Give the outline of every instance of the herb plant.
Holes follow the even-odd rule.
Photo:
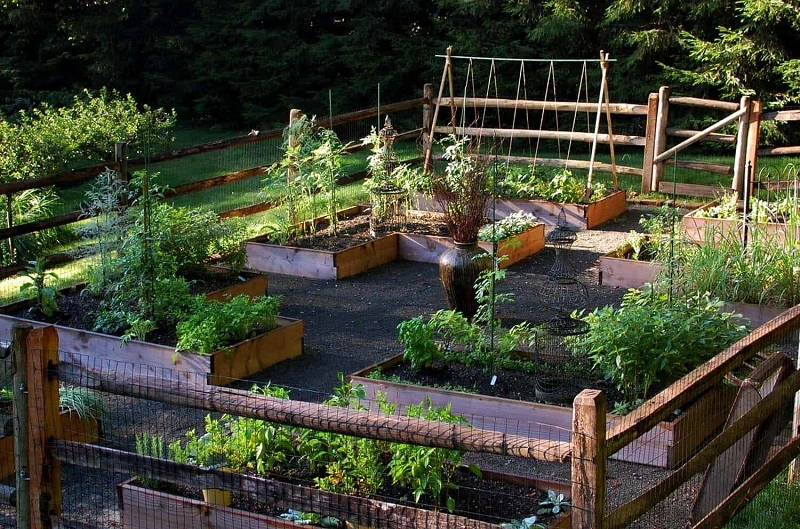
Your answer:
[[[568,344],[575,354],[588,356],[606,379],[613,383],[628,402],[650,397],[657,391],[669,385],[745,335],[747,330],[733,319],[734,314],[719,312],[723,302],[706,294],[696,293],[685,299],[670,299],[667,294],[650,288],[643,290],[631,289],[625,294],[619,307],[605,306],[587,314],[579,313],[589,325],[588,333],[571,338]]]
[[[20,293],[24,295],[32,292],[35,306],[42,314],[48,317],[53,316],[58,310],[57,298],[58,292],[53,286],[47,284],[48,279],[58,280],[58,276],[54,272],[46,270],[46,258],[33,261],[29,261],[27,266],[21,275],[28,280],[20,286]]]
[[[520,211],[511,214],[504,218],[493,223],[487,224],[481,227],[478,233],[478,239],[481,241],[494,242],[508,239],[525,231],[535,226],[538,222],[537,218],[533,214]]]
[[[258,329],[269,330],[276,326],[276,318],[280,304],[280,298],[275,296],[262,296],[256,299],[242,294],[224,302],[206,300],[204,296],[196,296],[189,312],[189,316],[177,324],[178,341],[176,351],[190,350],[203,354],[209,354],[245,339]]]
[[[548,491],[547,499],[539,502],[540,508],[537,512],[537,514],[551,514],[556,515],[566,510],[570,505],[568,500],[566,500],[564,494],[557,494],[552,490]]]
[[[544,529],[544,525],[536,523],[537,518],[538,517],[535,515],[519,520],[514,519],[509,522],[500,523],[500,526],[505,529]]]

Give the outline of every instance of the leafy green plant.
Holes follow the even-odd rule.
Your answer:
[[[537,518],[536,514],[532,516],[528,517],[521,520],[512,519],[511,521],[502,523],[499,525],[503,528],[508,529],[544,529],[544,525],[536,523]]]
[[[547,499],[539,502],[540,508],[537,512],[537,514],[551,514],[556,515],[566,510],[570,506],[569,501],[565,499],[565,495],[560,493],[558,494],[552,490],[548,490]]]
[[[178,338],[177,351],[194,351],[204,355],[223,349],[231,344],[244,340],[257,330],[269,330],[275,327],[281,297],[273,296],[262,296],[256,299],[241,293],[227,301],[206,300],[204,296],[197,296],[186,318],[179,322],[176,327]]]
[[[671,299],[668,295],[652,289],[639,290],[631,289],[625,294],[619,307],[605,306],[587,314],[578,313],[589,325],[588,333],[574,337],[567,343],[576,354],[588,356],[606,379],[614,384],[627,401],[648,398],[656,391],[665,387],[747,334],[745,327],[735,322],[733,313],[720,313],[721,301],[706,294],[696,293],[686,299]]]
[[[279,518],[293,522],[299,525],[312,525],[329,528],[334,528],[341,527],[342,523],[339,519],[332,516],[324,516],[311,512],[307,512],[291,509],[288,510],[288,511],[279,515]]]
[[[574,175],[571,170],[564,168],[554,168],[532,165],[525,169],[515,166],[507,165],[499,168],[496,175],[498,192],[502,195],[510,198],[537,199],[561,203],[586,203],[586,182]],[[599,182],[594,182],[590,199],[604,196],[606,192],[605,185]]]
[[[520,211],[511,214],[496,222],[484,225],[480,229],[478,233],[478,239],[481,241],[493,242],[508,239],[525,231],[531,228],[537,224],[538,220],[533,214]]]
[[[429,495],[437,504],[445,492],[457,488],[451,481],[453,474],[461,461],[462,451],[394,443],[392,447],[392,458],[388,465],[389,474],[394,484],[405,486],[412,490],[416,503],[425,495]],[[408,417],[416,417],[454,424],[467,424],[466,418],[452,413],[450,404],[444,407],[435,407],[429,399],[418,405],[407,406]],[[445,504],[449,511],[454,511],[456,501],[447,493]],[[476,467],[471,467],[474,473],[479,473]]]
[[[28,280],[20,286],[20,293],[24,295],[33,294],[33,300],[37,309],[43,314],[48,317],[54,315],[58,310],[58,305],[57,300],[58,292],[54,287],[47,284],[48,279],[58,280],[58,276],[54,272],[46,270],[47,262],[45,258],[33,261],[29,261],[25,269],[20,275]]]
[[[418,370],[418,369],[430,367],[437,358],[441,357],[440,350],[434,339],[434,330],[437,324],[432,321],[425,322],[422,316],[417,317],[401,322],[398,326],[398,340],[404,347],[404,360],[410,363],[412,369]]]

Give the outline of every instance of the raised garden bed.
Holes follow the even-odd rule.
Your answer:
[[[683,220],[687,236],[692,241],[699,244],[705,244],[707,236],[713,236],[715,242],[720,240],[724,237],[735,235],[742,238],[744,223],[740,218],[735,220],[705,217],[700,216],[699,212],[708,210],[720,204],[720,198],[703,205],[684,216]],[[762,235],[772,237],[776,244],[786,244],[787,239],[796,241],[800,239],[800,226],[792,226],[786,223],[766,222],[755,224],[751,229]],[[795,233],[790,233],[793,228]]]
[[[92,417],[85,418],[81,418],[75,410],[67,408],[61,410],[60,415],[62,425],[63,439],[76,442],[87,443],[97,443],[100,438],[101,425],[97,419]],[[14,474],[15,470],[14,449],[14,439],[13,435],[0,436],[0,479],[4,479]]]
[[[664,269],[662,265],[648,261],[635,260],[630,258],[633,250],[630,244],[625,244],[620,248],[599,258],[598,273],[598,281],[600,285],[624,288],[639,288],[646,283],[652,283],[660,272]]]
[[[544,224],[553,226],[558,225],[559,216],[563,210],[567,225],[572,228],[580,230],[590,229],[623,214],[627,210],[626,194],[625,190],[618,190],[587,204],[563,204],[550,202],[542,200],[532,200],[505,198],[496,199],[495,212],[497,218],[503,218],[513,213],[521,212],[530,213],[537,217]],[[438,211],[438,207],[434,201],[418,194],[419,207],[423,210]]]
[[[385,393],[388,401],[403,407],[418,404],[428,398],[437,406],[451,404],[453,413],[462,415],[475,427],[545,440],[570,441],[572,425],[572,408],[435,388],[369,378],[370,373],[378,370],[384,373],[403,362],[402,355],[397,355],[347,376],[349,381],[364,386],[367,398],[373,401],[377,392]],[[727,415],[717,410],[733,402],[734,392],[715,388],[672,421],[662,423],[611,457],[618,460],[667,468],[673,468],[687,459],[697,447],[724,423]],[[616,421],[620,417],[609,414],[608,423]]]
[[[133,478],[118,485],[118,500],[122,515],[122,528],[137,529],[141,527],[169,527],[174,529],[204,527],[226,528],[261,527],[279,529],[307,527],[272,515],[255,513],[239,508],[218,505],[172,493],[163,492],[143,487]],[[381,500],[368,499],[323,492],[305,486],[284,484],[277,481],[263,480],[274,484],[274,502],[279,509],[286,510],[302,506],[302,510],[324,513],[326,509],[335,510],[332,515],[344,517],[343,511],[353,513],[346,525],[352,527],[364,528],[389,526],[408,527],[499,529],[500,525],[442,511],[433,511],[411,505],[403,505]],[[568,483],[539,480],[497,472],[483,471],[483,479],[543,490],[552,490],[569,498],[571,490]],[[568,513],[549,520],[548,529],[566,529],[570,527],[570,517]],[[535,512],[539,504],[531,498],[531,512]]]
[[[205,377],[210,385],[225,385],[236,379],[246,378],[279,362],[302,354],[304,325],[301,320],[278,317],[276,328],[233,345],[227,349],[204,355],[188,352],[176,353],[175,347],[134,340],[122,343],[120,337],[61,325],[54,325],[59,335],[59,359],[90,369],[101,366],[116,367],[116,363],[137,364],[137,369],[149,372],[169,373],[196,383],[198,375]],[[264,295],[266,288],[266,277],[255,275],[249,279],[206,295],[212,299],[223,299],[244,293],[254,296]],[[0,313],[0,340],[9,340],[13,323],[27,323],[35,327],[50,325],[43,322]],[[25,302],[20,302],[1,308],[6,313],[17,311]],[[137,372],[130,375],[141,376],[145,374]]]
[[[247,242],[247,267],[252,270],[318,279],[344,279],[398,259],[430,263],[436,263],[442,253],[454,245],[450,237],[409,233],[392,233],[340,250],[328,250],[271,244],[261,237]],[[544,224],[539,224],[516,237],[499,243],[497,254],[508,257],[501,264],[504,268],[540,251],[544,246]],[[366,210],[360,206],[341,211],[340,216],[361,214]],[[479,246],[491,252],[492,244],[483,242]]]

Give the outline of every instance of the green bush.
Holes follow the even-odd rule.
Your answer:
[[[650,290],[631,289],[625,294],[619,307],[606,306],[585,314],[579,314],[589,325],[589,332],[569,340],[569,346],[576,354],[588,356],[607,380],[612,381],[628,403],[647,398],[677,380],[745,335],[747,329],[733,320],[734,314],[719,312],[723,302],[706,294],[696,294],[685,299],[670,299],[666,294]]]
[[[202,354],[209,354],[248,338],[257,330],[269,330],[275,327],[281,298],[274,296],[263,296],[256,299],[242,294],[224,302],[206,300],[204,296],[197,296],[187,318],[177,324],[177,332],[178,338],[177,351],[193,351]]]

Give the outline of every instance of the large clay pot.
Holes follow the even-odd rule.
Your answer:
[[[471,243],[463,243],[455,242],[455,246],[444,252],[439,259],[439,266],[440,276],[447,299],[449,307],[458,311],[471,320],[477,311],[478,304],[475,298],[475,291],[474,284],[481,272],[492,269],[492,262],[491,255],[478,246],[477,242]]]

